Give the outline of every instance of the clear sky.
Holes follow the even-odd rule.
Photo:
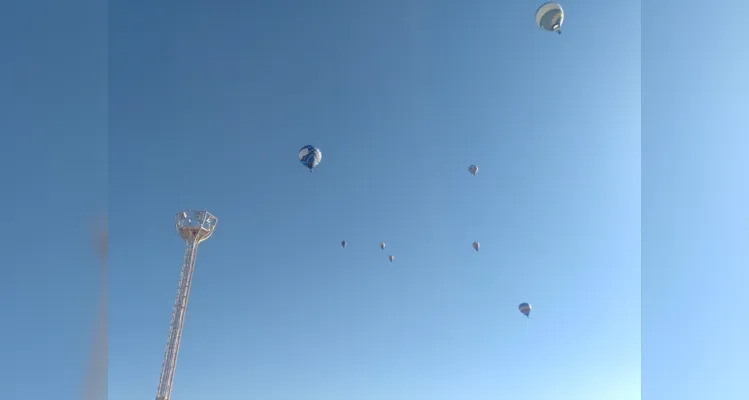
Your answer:
[[[631,399],[639,393],[640,305],[640,47],[638,3],[565,1],[567,28],[561,38],[534,27],[535,2],[377,1],[379,2],[188,2],[156,6],[148,13],[111,7],[110,39],[122,45],[110,48],[110,238],[110,400],[153,397],[158,379],[183,249],[173,226],[173,215],[185,207],[205,207],[219,218],[217,232],[200,249],[173,391],[174,399],[239,398],[330,400]],[[322,164],[311,175],[296,159],[297,150],[310,143],[323,151]],[[529,322],[516,309],[525,300],[535,307]],[[606,24],[615,17],[630,27],[611,31]],[[482,168],[475,178],[466,171],[473,162]],[[478,255],[470,247],[475,239],[483,245]]]
[[[107,190],[107,119],[106,10],[97,2],[38,2],[4,1],[0,18],[0,208],[3,212],[0,240],[2,253],[0,264],[0,398],[4,400],[27,399],[80,399],[82,372],[88,361],[96,304],[99,294],[100,260],[93,252],[92,234],[95,218],[106,214]]]
[[[172,222],[176,211],[204,207],[220,218],[216,234],[200,248],[174,386],[174,399],[353,400],[628,400],[640,398],[640,373],[646,400],[745,399],[749,325],[746,318],[747,241],[746,124],[739,116],[748,108],[747,53],[730,46],[730,38],[742,37],[747,3],[732,4],[684,11],[717,31],[675,29],[670,5],[650,6],[643,35],[655,39],[641,48],[639,2],[567,1],[563,36],[538,31],[532,19],[539,2],[482,0],[286,1],[189,1],[150,3],[147,12],[131,3],[109,4],[110,21],[94,4],[18,5],[0,13],[0,130],[3,134],[0,209],[8,210],[0,239],[5,244],[0,271],[0,399],[77,399],[92,332],[98,263],[91,251],[89,218],[105,209],[109,179],[109,400],[150,399],[155,395],[183,249]],[[295,159],[298,149],[308,143],[322,148],[324,161],[312,175]],[[523,300],[535,306],[529,321],[516,310]],[[479,176],[469,176],[467,166],[481,165]],[[483,244],[478,254],[470,248],[475,239]],[[684,47],[666,45],[687,37]]]
[[[707,399],[742,400],[749,398],[749,312],[749,179],[749,132],[747,121],[749,113],[749,54],[745,38],[749,2],[736,0],[709,2],[690,0],[681,2],[643,2],[642,127],[642,387],[645,400],[703,400]],[[698,25],[686,27],[672,22],[678,8],[678,21],[693,21]]]

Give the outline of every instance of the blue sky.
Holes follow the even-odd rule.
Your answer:
[[[657,22],[671,20],[674,10],[672,2],[648,2],[643,9],[642,146],[642,244],[642,386],[645,399],[716,399],[737,400],[749,398],[749,387],[745,378],[749,373],[749,321],[747,317],[749,270],[749,188],[747,184],[749,138],[745,116],[749,115],[749,52],[736,50],[747,46],[738,39],[745,36],[744,19],[749,12],[749,3],[729,0],[715,3],[689,1],[680,4],[680,21],[699,21],[700,28],[686,30],[662,26]]]
[[[1,207],[4,211],[4,228],[0,230],[0,240],[4,244],[0,271],[0,399],[71,399],[80,392],[83,370],[89,358],[89,344],[95,326],[92,321],[99,296],[100,268],[99,258],[93,253],[91,235],[95,219],[106,214],[107,194],[107,76],[106,55],[106,10],[96,3],[54,2],[49,4],[8,2],[0,15],[0,47],[2,54],[0,65],[0,131],[4,142],[0,154]]]
[[[532,22],[536,4],[529,2],[332,2],[267,4],[236,2],[190,2],[154,8],[148,13],[116,9],[109,39],[123,44],[110,50],[110,217],[111,233],[109,395],[114,400],[154,396],[184,246],[173,229],[173,215],[185,207],[205,207],[219,218],[217,232],[200,249],[173,392],[174,398],[355,399],[630,399],[639,392],[640,248],[640,118],[638,6],[567,2],[568,28],[561,37],[539,31]],[[321,147],[324,161],[312,175],[297,162],[295,153],[306,143]],[[605,29],[607,18],[631,20],[631,31]],[[535,305],[529,322],[516,309],[523,300]],[[465,169],[474,162],[482,167],[474,178]],[[478,255],[470,247],[475,239],[483,244]]]
[[[87,224],[92,216],[109,210],[109,398],[115,400],[154,397],[184,247],[173,228],[173,214],[185,208],[206,208],[220,218],[217,232],[200,250],[174,386],[174,399],[239,398],[326,400],[635,399],[640,393],[641,356],[644,399],[744,399],[748,331],[741,282],[746,282],[746,188],[734,184],[745,180],[747,143],[740,116],[745,107],[747,56],[730,47],[730,37],[739,37],[743,3],[687,12],[720,30],[685,32],[666,23],[669,5],[649,6],[643,37],[659,38],[640,48],[640,4],[567,0],[564,35],[545,34],[532,25],[536,3],[524,1],[415,1],[329,2],[184,2],[151,5],[148,12],[118,3],[109,4],[110,19],[92,4],[58,5],[43,13],[19,6],[2,13],[0,43],[7,56],[1,64],[2,131],[8,132],[0,177],[10,196],[0,198],[14,229],[0,232],[7,247],[0,269],[0,329],[0,344],[0,374],[12,384],[1,389],[0,398],[77,399],[89,345],[98,276]],[[322,148],[323,164],[311,175],[295,160],[298,149],[309,143]],[[516,306],[526,300],[535,306],[531,320],[524,320]],[[716,305],[736,304],[736,311],[715,315]],[[482,166],[477,178],[465,171],[472,162]],[[643,66],[641,102],[641,52],[652,61]],[[483,245],[478,255],[469,247],[475,239]],[[62,222],[65,234],[48,226]]]

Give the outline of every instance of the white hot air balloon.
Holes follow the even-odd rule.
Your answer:
[[[472,246],[475,251],[478,252],[480,248],[480,243],[478,242],[473,242]]]
[[[380,242],[380,245],[379,245],[382,250],[384,250],[384,249],[386,245],[384,242]]]
[[[561,28],[564,21],[564,12],[561,6],[555,2],[548,2],[541,5],[536,12],[536,24],[545,31],[561,33]]]
[[[388,258],[390,262],[393,262],[395,258],[393,255],[390,255]]]

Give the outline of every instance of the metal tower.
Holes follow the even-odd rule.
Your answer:
[[[217,224],[217,218],[204,210],[187,210],[177,214],[175,220],[176,230],[186,243],[185,253],[179,282],[178,291],[173,310],[166,348],[157,392],[156,400],[170,400],[173,381],[188,299],[197,251],[199,244],[211,236]]]

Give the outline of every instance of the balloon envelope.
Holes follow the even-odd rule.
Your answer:
[[[564,12],[562,8],[558,3],[552,2],[548,2],[541,5],[536,12],[536,23],[542,30],[553,32],[557,32],[560,30],[564,20]]]
[[[381,242],[380,244],[380,248],[384,250],[385,246],[386,246],[384,242]]]
[[[344,249],[347,245],[347,242],[345,240],[341,242],[341,245]]]
[[[480,243],[478,242],[473,242],[472,246],[474,250],[478,252],[480,248]]]
[[[476,165],[470,165],[468,169],[469,173],[470,173],[475,176],[478,172],[479,171],[479,167]]]
[[[531,311],[532,308],[530,304],[526,303],[521,303],[518,307],[520,312],[526,316],[528,318]]]
[[[390,262],[393,262],[395,258],[393,255],[391,255],[388,257]]]
[[[322,154],[320,150],[315,147],[311,145],[303,146],[299,151],[298,156],[300,162],[311,171],[318,166],[322,159]]]

